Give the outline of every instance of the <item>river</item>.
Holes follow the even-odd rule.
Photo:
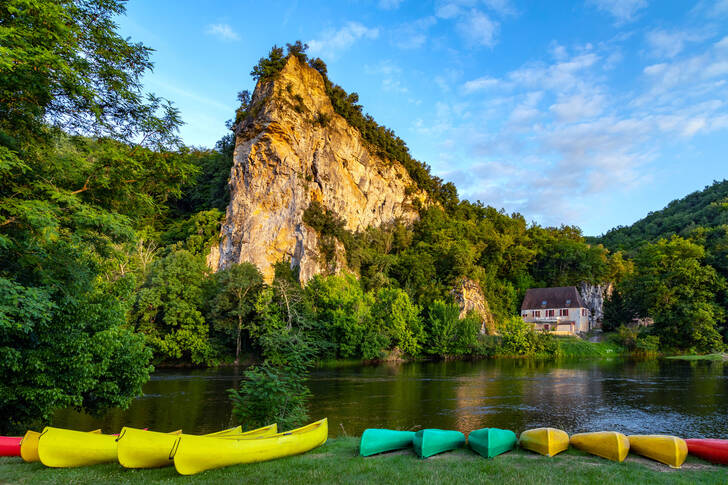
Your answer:
[[[358,435],[368,427],[411,429],[429,427],[459,430],[465,432],[484,427],[506,428],[518,432],[532,427],[549,426],[563,429],[569,433],[603,430],[614,430],[626,433],[668,433],[686,438],[697,437],[728,438],[728,363],[700,361],[649,360],[639,361],[620,359],[594,361],[554,362],[503,359],[499,360],[428,362],[345,367],[313,370],[309,384],[313,397],[310,404],[311,421],[328,416],[330,435]],[[233,425],[226,389],[236,386],[239,379],[233,367],[203,370],[158,370],[144,387],[144,395],[134,400],[127,410],[112,409],[102,416],[94,417],[71,410],[62,410],[55,414],[54,425],[82,430],[100,428],[107,432],[117,432],[124,425],[167,431],[181,428],[190,433],[212,432]]]

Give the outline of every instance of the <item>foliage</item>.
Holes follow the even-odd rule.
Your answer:
[[[648,331],[635,326],[621,325],[616,332],[616,338],[617,342],[631,352],[642,354],[654,354],[658,352],[660,344],[660,338],[656,335],[651,335]]]
[[[180,249],[154,262],[144,286],[139,290],[133,317],[137,330],[145,335],[148,343],[154,348],[157,355],[164,359],[173,361],[186,360],[196,364],[208,363],[212,356],[212,348],[209,339],[209,328],[201,311],[203,302],[206,267],[201,257],[194,255],[188,251]]]
[[[374,324],[380,327],[380,331],[388,337],[389,343],[387,347],[397,347],[403,352],[412,356],[419,354],[424,337],[424,329],[419,315],[421,307],[412,303],[407,293],[400,289],[394,288],[381,288],[376,293],[371,311]]]
[[[236,342],[235,363],[238,364],[242,345],[242,332],[244,328],[244,324],[253,320],[255,316],[255,303],[263,285],[263,278],[257,267],[250,263],[241,263],[219,271],[215,276],[214,292],[212,296],[210,316],[216,327],[227,329],[233,333]]]
[[[510,355],[553,354],[557,352],[558,345],[553,335],[546,332],[539,332],[535,331],[532,324],[527,323],[519,316],[514,316],[510,318],[502,321],[498,327],[498,331],[501,337],[501,346],[499,352]]]
[[[445,302],[441,300],[434,300],[428,309],[426,349],[428,353],[440,355],[463,355],[469,353],[476,343],[480,326],[480,320],[477,315],[469,314],[463,319],[459,318],[460,310],[456,304]]]
[[[203,256],[209,252],[209,248],[215,243],[217,243],[220,232],[220,226],[224,215],[217,209],[210,209],[212,210],[196,212],[188,218],[175,220],[168,224],[166,230],[161,237],[162,242],[171,250],[183,249],[194,255]]]
[[[664,239],[643,246],[635,256],[635,272],[620,285],[619,290],[624,296],[629,295],[630,303],[640,317],[651,317],[654,321],[654,330],[664,347],[680,349],[694,348],[703,352],[721,349],[723,344],[718,328],[725,318],[725,311],[716,301],[716,294],[725,289],[725,280],[718,275],[714,268],[704,264],[705,251],[702,247],[678,236],[674,236],[668,240]]]

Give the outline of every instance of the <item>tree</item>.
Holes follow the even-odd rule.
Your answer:
[[[43,1],[11,0],[0,3],[0,177],[0,277],[3,285],[0,324],[0,362],[3,427],[49,417],[55,407],[73,406],[94,411],[113,405],[126,406],[148,378],[150,353],[124,323],[135,279],[124,271],[112,273],[110,267],[117,267],[118,247],[135,245],[133,217],[152,220],[163,211],[168,196],[176,194],[193,169],[168,151],[178,146],[179,113],[168,101],[142,92],[141,77],[151,66],[148,48],[119,37],[113,18],[125,12],[123,2],[112,0]]]
[[[189,360],[196,364],[205,364],[212,358],[212,349],[209,339],[209,328],[202,313],[206,267],[202,258],[184,250],[177,250],[158,260],[151,267],[149,276],[143,287],[139,290],[133,316],[137,330],[145,335],[148,342],[162,359],[181,360]]]
[[[725,318],[725,312],[715,301],[716,296],[725,286],[725,281],[716,273],[715,269],[703,263],[705,253],[703,247],[674,235],[671,239],[662,239],[655,243],[647,244],[640,249],[635,257],[635,272],[626,278],[618,290],[628,296],[640,317],[650,317],[654,319],[655,332],[660,338],[661,344],[669,348],[686,349],[693,348],[702,351],[722,349],[722,339],[717,327]]]
[[[244,322],[250,322],[254,317],[254,307],[257,296],[263,287],[263,278],[256,266],[250,263],[241,263],[219,271],[216,275],[216,292],[211,307],[211,315],[217,325],[223,325],[229,328],[236,328],[236,338],[235,365],[238,365],[242,341],[242,333],[244,326]]]
[[[459,318],[460,310],[458,305],[440,300],[434,300],[428,309],[427,331],[428,335],[427,346],[428,353],[439,355],[462,355],[468,353],[477,340],[478,332],[480,328],[480,318],[474,314],[469,314],[464,319]]]
[[[372,310],[373,321],[381,327],[383,332],[389,336],[391,346],[396,346],[403,352],[412,356],[418,355],[425,336],[421,320],[419,316],[420,309],[418,305],[412,303],[407,293],[400,289],[394,288],[381,288],[376,293]]]

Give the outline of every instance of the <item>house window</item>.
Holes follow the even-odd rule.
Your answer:
[[[525,317],[529,316],[528,315],[527,312],[523,312],[522,316]]]
[[[542,301],[542,306],[546,306],[547,305],[547,301],[545,300]]]
[[[581,312],[582,316],[586,316],[587,314],[587,312],[586,314],[587,310],[583,308],[582,308]]]
[[[540,311],[533,311],[533,316],[536,317],[540,317]]]
[[[555,311],[553,310],[546,310],[546,317],[553,317]]]
[[[559,316],[568,316],[568,309],[560,309],[559,312]]]
[[[571,301],[572,300],[568,299],[567,298],[566,303],[567,306],[570,305]]]

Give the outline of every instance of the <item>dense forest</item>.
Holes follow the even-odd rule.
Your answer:
[[[424,357],[556,354],[559,348],[552,336],[535,332],[517,316],[524,292],[531,287],[618,282],[610,313],[614,328],[641,314],[655,317],[655,334],[632,336],[643,345],[710,350],[721,347],[725,315],[725,223],[720,234],[694,228],[687,237],[623,246],[629,257],[584,238],[577,227],[542,227],[478,202],[460,201],[454,186],[430,174],[429,166],[412,158],[403,140],[362,112],[357,96],[330,82],[324,61],[308,58],[301,42],[273,48],[250,72],[257,84],[273,82],[288,56],[296,55],[322,73],[335,111],[356,127],[375,151],[404,166],[435,203],[420,208],[420,219],[411,226],[397,223],[356,233],[347,232],[337,215],[313,203],[303,219],[321,235],[324,250],[337,239],[345,245],[349,272],[316,276],[303,287],[287,260],[277,263],[274,282],[267,285],[256,267],[244,263],[213,274],[204,259],[217,238],[229,195],[227,186],[235,141],[230,133],[209,149],[184,146],[177,133],[182,121],[172,102],[143,91],[142,76],[152,68],[150,48],[120,36],[113,18],[124,13],[123,1],[95,0],[28,2],[13,0],[0,6],[0,250],[0,414],[9,418],[0,423],[0,431],[40,420],[47,422],[56,408],[71,407],[93,411],[129,404],[156,365],[203,365],[254,362],[234,396],[237,415],[249,425],[274,419],[280,424],[299,421],[305,413],[305,372],[320,359],[376,359],[389,356]],[[492,335],[480,335],[481,316],[461,315],[452,290],[463,277],[479,283],[495,319]],[[248,91],[241,91],[239,108],[228,125],[232,128],[256,112]],[[614,246],[609,234],[603,237],[608,248]]]
[[[728,181],[723,180],[671,203],[628,227],[618,227],[597,238],[590,238],[590,242],[602,244],[613,250],[623,250],[634,263],[636,269],[616,285],[614,294],[605,306],[605,329],[611,330],[635,318],[649,318],[654,320],[653,337],[659,337],[663,347],[701,351],[720,350],[727,336],[726,313],[728,303]]]

